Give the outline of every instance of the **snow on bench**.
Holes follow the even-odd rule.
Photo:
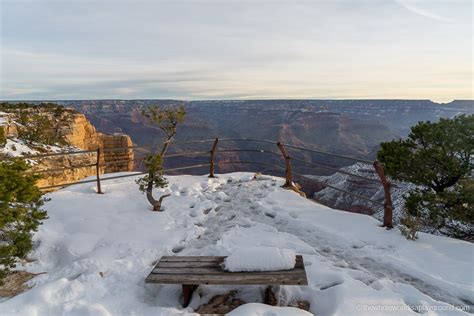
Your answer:
[[[226,256],[163,256],[145,280],[146,283],[170,284],[181,284],[183,291],[183,306],[187,306],[191,299],[193,291],[201,284],[230,285],[308,285],[308,283],[302,255],[296,255],[296,263],[293,269],[273,271],[231,272],[225,271],[222,266]]]

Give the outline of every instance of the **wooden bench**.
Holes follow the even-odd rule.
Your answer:
[[[264,285],[268,286],[275,285],[306,285],[308,284],[302,256],[298,255],[296,258],[296,263],[294,268],[290,270],[273,271],[263,272],[229,272],[222,269],[221,265],[226,257],[222,256],[163,256],[145,280],[146,283],[172,284],[181,284],[183,295],[183,306],[186,307],[189,303],[192,297],[194,290],[201,284],[232,285]]]

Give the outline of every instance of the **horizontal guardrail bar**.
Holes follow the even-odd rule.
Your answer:
[[[171,141],[170,144],[182,144],[205,143],[211,143],[215,141],[215,139],[209,139],[205,140],[199,140],[181,141]],[[219,141],[221,140],[220,138]]]
[[[236,152],[250,152],[267,153],[274,154],[280,156],[280,154],[276,152],[272,151],[256,149],[227,149],[221,150],[217,149],[216,152],[219,153]]]
[[[95,179],[93,180],[89,180],[73,182],[66,183],[54,185],[43,187],[37,189],[44,190],[60,187],[66,187],[79,184],[82,184],[96,182],[98,181]],[[101,181],[104,181],[114,179],[130,177],[141,175],[145,174],[145,172],[139,172],[137,173],[117,176],[104,178],[101,178]]]
[[[332,153],[319,150],[306,148],[292,145],[285,144],[283,143],[284,146],[290,148],[306,151],[315,153],[322,154],[334,157],[351,160],[360,162],[365,163],[371,164],[374,162],[366,159],[353,157],[337,154]]]
[[[45,154],[31,155],[26,155],[18,157],[15,158],[18,158],[31,159],[47,157],[55,156],[72,155],[79,154],[92,153],[96,153],[97,149],[93,150],[87,150],[73,151],[61,152]]]
[[[219,141],[243,141],[258,142],[271,144],[276,145],[277,143],[278,142],[266,140],[255,139],[249,138],[219,138]]]
[[[373,162],[366,159],[337,154],[315,149],[306,148],[288,144],[282,143],[285,147],[311,152],[350,160],[371,164]],[[71,151],[56,153],[45,154],[31,155],[26,155],[21,157],[28,159],[39,158],[53,156],[70,155],[77,154],[92,153],[97,151],[97,148],[92,150],[87,150]],[[124,146],[120,147],[112,148],[101,149],[102,152],[107,152],[120,151],[129,149],[146,148],[157,146],[157,144],[148,144],[146,145],[142,145]],[[257,142],[271,144],[275,145],[279,142],[272,141],[248,138],[222,138],[218,141],[242,141]],[[171,142],[171,144],[194,144],[215,142],[215,139],[207,139],[205,140],[175,141]]]
[[[55,185],[43,187],[38,188],[38,189],[43,190],[60,187],[67,187],[73,185],[79,184],[96,182],[97,180],[95,179],[93,180],[89,180],[81,181],[66,183]],[[174,168],[166,169],[163,170],[164,172],[182,170],[196,168],[207,167],[210,165],[208,164],[198,164],[200,165],[195,165],[183,167]],[[147,174],[147,172],[136,172],[138,173],[109,177],[105,178],[101,178],[101,181],[105,181],[114,179],[130,177]]]
[[[75,169],[86,168],[96,166],[96,162],[92,164],[83,165],[77,166],[73,166],[60,168],[54,169],[47,169],[39,170],[35,171],[31,170],[26,171],[26,173],[34,174],[45,173],[52,173],[67,170],[71,170]]]
[[[181,153],[169,154],[162,157],[166,158],[176,157],[185,156],[195,156],[207,154],[210,154],[210,151],[202,151],[198,152],[187,152]]]
[[[224,162],[216,162],[215,164],[219,165],[220,164],[257,164],[264,165],[276,168],[283,170],[286,170],[283,167],[267,163],[252,161],[226,161]]]

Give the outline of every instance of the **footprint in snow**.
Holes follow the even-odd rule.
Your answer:
[[[173,253],[179,253],[183,250],[184,250],[185,247],[182,245],[177,245],[173,247],[172,250]]]
[[[348,268],[349,266],[349,265],[345,260],[341,260],[341,261],[336,262],[335,261],[334,266],[342,268]]]
[[[340,285],[344,283],[344,281],[336,281],[332,282],[326,285],[320,287],[320,290],[326,290],[335,286]]]
[[[299,215],[295,212],[293,211],[289,213],[290,216],[295,219],[299,217]]]
[[[265,214],[264,212],[265,216],[272,218],[275,218],[276,214],[273,212],[265,212]]]
[[[353,243],[352,246],[353,249],[359,249],[363,248],[368,244],[361,242],[355,242],[357,243]]]

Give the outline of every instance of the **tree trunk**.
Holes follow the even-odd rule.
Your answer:
[[[166,197],[170,196],[170,194],[164,195],[158,200],[158,201],[154,199],[152,192],[153,192],[153,173],[151,170],[148,175],[149,176],[149,180],[147,184],[146,195],[148,201],[153,207],[153,211],[161,211],[161,206],[162,200]],[[172,134],[168,135],[168,136],[166,140],[163,144],[162,151],[161,149],[160,156],[163,158],[170,144],[171,140],[174,136],[176,132],[176,131]]]

